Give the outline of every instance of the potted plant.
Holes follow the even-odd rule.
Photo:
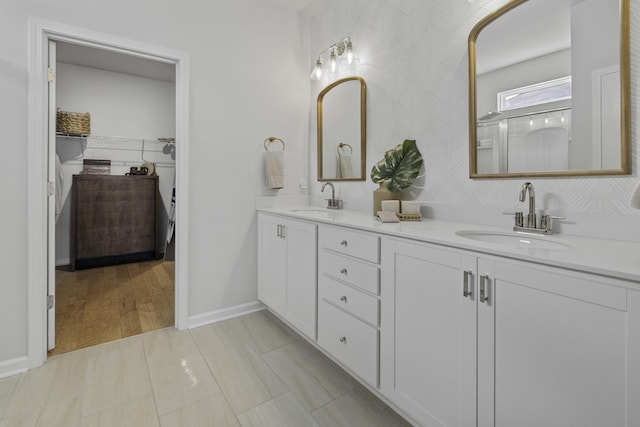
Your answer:
[[[416,141],[408,139],[394,148],[385,152],[383,159],[375,164],[372,169],[370,175],[373,182],[380,184],[380,188],[374,191],[374,206],[373,204],[374,215],[381,210],[381,201],[395,198],[394,193],[398,193],[412,185],[413,181],[419,174],[423,164],[423,159],[416,145]]]

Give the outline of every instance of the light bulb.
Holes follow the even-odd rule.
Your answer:
[[[334,73],[336,72],[338,67],[337,58],[335,51],[335,49],[334,47],[331,51],[330,58],[330,63],[329,61],[331,72]]]
[[[346,55],[346,60],[348,65],[353,65],[354,61],[354,57],[353,48],[352,42],[349,40],[346,45],[346,51],[345,49]]]
[[[322,62],[320,58],[318,58],[314,67],[311,73],[310,78],[314,80],[320,80],[322,76]]]

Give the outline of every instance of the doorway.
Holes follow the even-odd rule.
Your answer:
[[[51,248],[56,233],[51,226],[50,206],[54,203],[54,172],[55,158],[51,142],[48,138],[50,134],[50,123],[48,119],[48,48],[50,40],[72,44],[173,65],[175,69],[175,148],[176,164],[175,191],[176,197],[175,220],[175,328],[182,329],[187,328],[187,275],[186,264],[188,245],[188,101],[188,55],[174,50],[74,27],[31,18],[29,22],[30,35],[29,48],[29,152],[30,156],[28,190],[29,215],[28,246],[28,266],[29,270],[28,287],[28,367],[40,366],[47,358],[47,334],[51,310],[47,306],[55,305],[48,296],[55,292],[55,281],[49,281],[55,268],[55,258]]]
[[[48,336],[48,356],[54,355],[174,325],[174,237],[169,231],[176,160],[175,149],[175,65],[61,41],[49,41],[49,68],[53,70],[49,85],[50,121],[54,120],[54,111],[62,111],[55,132],[55,310],[54,329]],[[131,168],[145,174],[131,176]]]

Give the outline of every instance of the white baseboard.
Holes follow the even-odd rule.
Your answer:
[[[205,313],[193,316],[188,318],[188,327],[189,329],[207,325],[233,318],[243,315],[264,310],[266,307],[259,301],[255,301],[253,302]]]
[[[0,362],[0,379],[23,373],[27,371],[28,367],[28,357],[22,357]]]
[[[61,266],[65,266],[70,265],[70,258],[64,258],[62,259],[56,259],[55,261],[55,265],[56,267]]]

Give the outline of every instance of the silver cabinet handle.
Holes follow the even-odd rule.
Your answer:
[[[471,297],[472,293],[470,289],[469,283],[471,278],[473,277],[473,271],[471,270],[466,270],[462,273],[464,273],[463,284],[463,296],[466,297]]]
[[[278,224],[277,227],[277,237],[280,238],[282,237],[282,225]]]
[[[347,270],[346,268],[342,268],[340,271],[341,274],[346,275],[347,275]]]
[[[285,225],[281,225],[281,238],[285,239],[284,238],[286,237],[285,233],[286,229],[286,226]]]
[[[490,279],[489,275],[485,274],[480,276],[480,292],[479,301],[482,303],[487,303],[489,300],[486,282]]]
[[[346,303],[347,301],[347,296],[343,296],[345,295],[341,296],[340,296],[339,300],[342,302]]]
[[[347,340],[345,336],[343,336],[339,338],[339,341],[342,343],[346,343]]]
[[[345,240],[344,240],[340,242],[340,245],[344,247],[347,247],[348,246],[348,242]]]

